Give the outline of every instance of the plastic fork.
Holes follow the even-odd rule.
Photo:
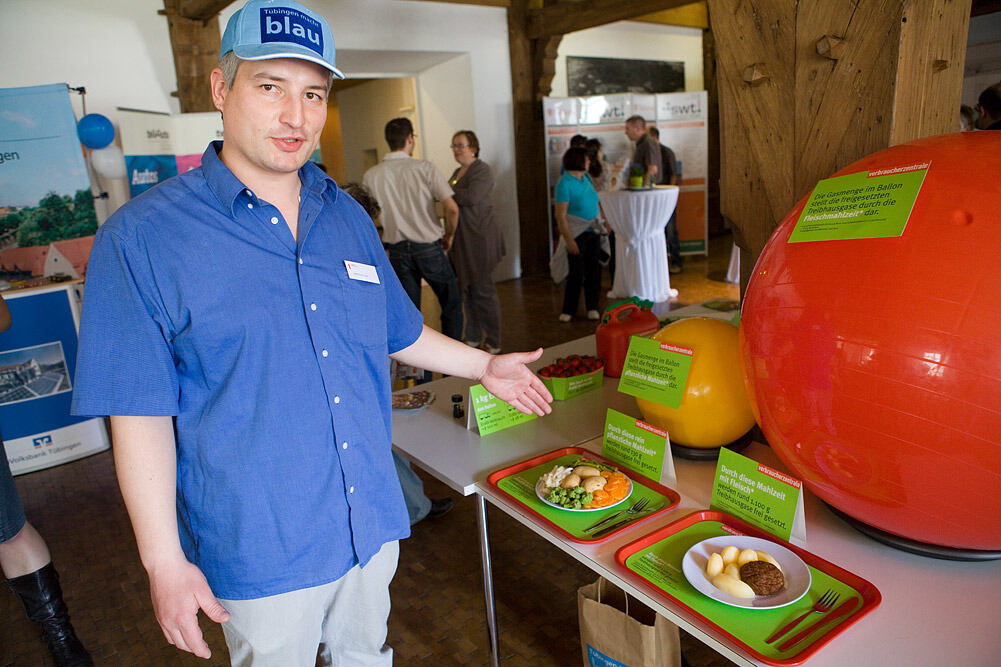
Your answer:
[[[625,515],[633,514],[643,510],[649,503],[649,498],[644,497],[637,501],[627,509],[614,514],[582,530],[582,532],[589,532],[598,528],[608,523],[613,520],[621,517]]]
[[[836,593],[832,588],[824,593],[810,609],[800,616],[779,630],[765,641],[768,643],[773,643],[781,637],[792,630],[805,619],[813,613],[825,613],[829,611],[837,604],[840,594]]]

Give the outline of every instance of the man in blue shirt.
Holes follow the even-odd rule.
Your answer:
[[[77,414],[110,415],[119,481],[150,583],[154,609],[168,642],[206,659],[211,655],[197,622],[198,609],[223,626],[233,665],[312,665],[321,644],[324,664],[391,665],[391,650],[384,647],[389,606],[388,584],[395,570],[399,539],[409,536],[409,522],[391,457],[388,355],[405,363],[471,378],[524,412],[548,413],[551,396],[525,365],[542,353],[491,356],[428,329],[403,291],[365,212],[308,160],[320,138],[332,76],[338,76],[332,34],[323,17],[290,0],[251,0],[231,18],[222,39],[220,66],[211,75],[213,101],[223,115],[224,139],[206,148],[201,167],[153,188],[121,208],[99,231],[89,265],[73,410]]]

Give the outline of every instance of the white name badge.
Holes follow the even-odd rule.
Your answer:
[[[374,266],[358,262],[344,260],[349,278],[355,280],[359,280],[371,283],[381,284],[376,270]]]

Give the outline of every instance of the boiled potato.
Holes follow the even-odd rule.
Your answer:
[[[751,587],[738,579],[725,574],[719,574],[711,579],[711,583],[716,587],[724,592],[739,598],[746,599],[750,599],[755,597],[755,593]]]
[[[561,487],[567,489],[573,488],[579,486],[581,482],[581,478],[578,474],[572,473],[564,478],[561,484]]]
[[[768,562],[773,565],[781,571],[782,569],[778,562],[771,555],[763,551],[759,550],[757,551],[758,559],[760,560]]]
[[[739,570],[738,565],[734,562],[726,565],[723,570],[723,573],[736,579],[740,579]]]
[[[573,473],[577,475],[582,479],[592,477],[600,476],[600,471],[593,467],[585,465],[581,465],[574,468]]]
[[[607,480],[603,477],[599,476],[590,476],[585,478],[584,478],[581,484],[586,492],[592,493],[596,490],[601,489],[605,486]]]
[[[749,562],[755,561],[759,559],[757,551],[753,549],[745,549],[741,551],[737,559],[737,565],[741,566]]]
[[[724,548],[721,554],[722,559],[724,564],[728,564],[736,561],[739,554],[739,550],[736,546],[730,545]]]
[[[709,558],[706,568],[706,574],[711,579],[722,572],[723,568],[723,563],[721,555],[718,553],[713,553]]]

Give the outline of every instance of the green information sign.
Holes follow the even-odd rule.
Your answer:
[[[710,507],[736,516],[785,540],[789,540],[797,520],[802,521],[803,511],[801,492],[803,484],[798,480],[725,448],[720,448],[716,476],[713,487]]]
[[[855,173],[819,181],[799,218],[789,239],[790,243],[800,242],[898,237],[902,235],[930,163],[919,163],[892,168]]]
[[[470,403],[475,418],[477,429],[482,436],[537,418],[535,414],[525,414],[490,393],[480,383],[470,387]]]
[[[605,457],[612,460],[653,480],[659,482],[664,468],[665,454],[668,450],[668,432],[623,413],[608,408],[601,453]]]
[[[636,336],[632,336],[617,390],[623,393],[645,399],[673,408],[679,408],[683,397],[693,356],[693,349]]]

